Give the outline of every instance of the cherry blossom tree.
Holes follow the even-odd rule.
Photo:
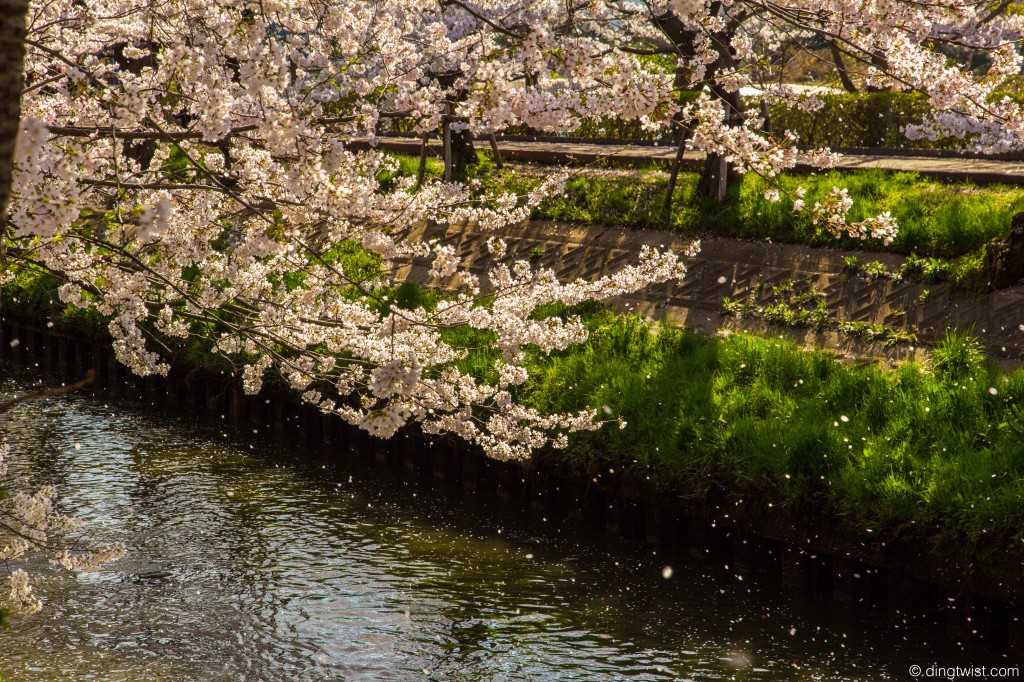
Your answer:
[[[381,118],[405,117],[425,131],[449,116],[462,129],[484,119],[493,127],[518,120],[553,129],[570,126],[572,102],[594,115],[619,106],[627,116],[655,116],[667,90],[664,76],[641,70],[635,60],[593,55],[590,41],[572,50],[574,86],[538,79],[513,102],[495,89],[516,79],[509,64],[484,57],[508,49],[537,64],[555,59],[535,34],[514,39],[501,30],[479,33],[474,13],[430,2],[292,3],[113,3],[40,2],[29,9],[25,87],[10,221],[18,264],[61,276],[61,300],[108,314],[117,357],[141,375],[168,371],[157,350],[172,339],[201,336],[238,367],[246,392],[255,393],[271,368],[318,408],[385,438],[412,421],[428,432],[452,433],[478,443],[497,458],[521,457],[545,443],[563,444],[568,431],[597,427],[593,413],[543,415],[513,403],[511,390],[526,379],[523,348],[560,349],[587,337],[578,318],[532,318],[540,304],[608,298],[683,274],[677,255],[647,250],[632,267],[596,281],[565,283],[525,262],[502,263],[490,271],[483,300],[475,277],[461,267],[450,246],[410,242],[409,230],[422,221],[473,221],[490,228],[524,220],[531,205],[559,185],[558,173],[529,197],[481,195],[460,184],[397,182],[383,190],[380,179],[395,163],[380,152],[351,152],[346,141],[373,133]],[[395,257],[432,257],[434,276],[459,290],[433,306],[402,309],[389,298],[389,277]],[[448,329],[474,329],[502,353],[493,363],[495,380],[486,382],[458,369],[468,350],[451,341]],[[373,267],[353,266],[341,253],[350,247],[372,256]]]
[[[537,202],[557,191],[565,174],[557,171],[530,196],[487,194],[459,182],[382,181],[396,166],[382,153],[353,151],[350,140],[375,136],[382,120],[403,119],[420,134],[444,127],[452,135],[492,133],[517,124],[554,132],[574,130],[585,118],[630,118],[652,129],[677,125],[690,147],[706,151],[724,179],[723,163],[770,178],[802,161],[828,167],[834,157],[826,150],[798,151],[792,135],[767,136],[737,94],[749,66],[770,49],[772,36],[787,32],[826,35],[846,57],[866,63],[870,81],[878,86],[918,89],[931,97],[936,113],[917,133],[952,135],[985,149],[1009,149],[1021,140],[1022,116],[1014,103],[988,101],[1001,77],[1020,70],[1017,18],[978,19],[985,8],[965,1],[773,2],[494,0],[369,0],[348,3],[169,0],[163,1],[33,2],[27,16],[27,57],[9,226],[11,263],[61,277],[61,301],[106,314],[118,358],[141,375],[167,372],[160,348],[178,339],[201,337],[236,366],[247,392],[257,392],[268,370],[275,372],[316,407],[385,438],[411,422],[430,433],[452,433],[481,445],[496,458],[521,458],[542,444],[564,445],[567,432],[596,427],[595,414],[543,415],[514,403],[515,387],[526,381],[525,350],[557,350],[587,338],[579,319],[533,315],[541,304],[608,298],[684,274],[678,256],[649,249],[623,271],[592,282],[558,282],[552,272],[501,259],[481,283],[444,243],[417,243],[408,237],[417,223],[471,221],[492,229],[522,221]],[[399,306],[390,287],[395,258],[431,258],[436,281],[453,291],[434,305]],[[824,230],[889,240],[896,226],[887,214],[847,225],[848,197],[839,189],[808,209]],[[935,45],[954,42],[991,54],[992,66],[979,76],[951,65]],[[469,349],[453,329],[472,330],[473,343],[496,347],[490,380],[462,369]],[[669,49],[677,69],[662,69],[642,57]],[[684,107],[674,92],[681,87],[709,90]],[[769,96],[801,106],[815,106],[780,87]],[[500,256],[505,244],[495,237],[490,248]]]

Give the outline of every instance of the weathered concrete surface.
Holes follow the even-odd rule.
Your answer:
[[[980,159],[970,158],[945,158],[925,156],[886,156],[847,154],[841,157],[836,168],[842,170],[875,169],[916,172],[923,176],[949,181],[969,181],[981,184],[995,183],[1024,184],[1024,162],[1017,160]],[[620,145],[576,142],[501,140],[498,145],[504,159],[545,163],[565,163],[583,165],[601,161],[627,166],[641,165],[656,161],[671,163],[677,151],[673,146]],[[379,148],[408,154],[419,154],[420,142],[412,138],[381,137],[378,144]],[[705,153],[688,151],[684,156],[683,168],[700,171],[704,163]],[[427,147],[434,153],[441,154],[440,142],[432,139]],[[821,169],[801,164],[795,169],[800,172],[817,171]],[[355,141],[353,147],[367,147],[366,141]]]
[[[992,356],[1011,364],[1024,359],[1024,284],[981,296],[955,291],[947,284],[896,283],[886,278],[872,279],[843,272],[843,257],[854,254],[862,261],[879,260],[894,270],[905,260],[899,255],[848,251],[730,239],[706,239],[698,256],[689,260],[689,272],[683,281],[669,283],[614,302],[619,310],[639,313],[655,319],[667,316],[678,323],[708,333],[742,329],[787,336],[805,344],[828,348],[851,357],[872,357],[895,360],[923,355],[919,347],[906,344],[889,348],[878,342],[867,341],[834,332],[767,326],[755,320],[741,320],[721,314],[722,298],[764,297],[770,286],[794,280],[824,293],[827,305],[838,319],[865,322],[916,332],[920,342],[933,343],[942,337],[947,327],[972,327]],[[560,279],[600,277],[634,261],[641,245],[660,246],[683,253],[692,240],[667,232],[573,225],[535,221],[496,233],[508,242],[510,257],[529,259],[532,252],[540,265],[554,269]],[[487,238],[496,235],[469,225],[424,225],[414,229],[412,239],[436,239],[456,246],[459,257],[486,283],[486,272],[493,259],[486,249]],[[399,264],[398,279],[429,283],[429,262],[424,260]]]

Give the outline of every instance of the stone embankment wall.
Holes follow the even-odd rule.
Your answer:
[[[917,344],[885,345],[835,331],[767,326],[755,320],[730,318],[722,314],[723,298],[764,303],[774,286],[792,282],[821,294],[837,320],[866,323],[915,333],[921,344],[933,344],[943,338],[947,327],[972,328],[990,356],[1012,366],[1024,361],[1024,285],[979,294],[955,290],[949,283],[899,282],[887,277],[871,278],[844,270],[844,257],[852,253],[822,248],[732,239],[703,239],[700,252],[688,261],[689,271],[684,280],[648,289],[617,301],[619,311],[640,313],[656,319],[663,317],[706,333],[728,330],[751,330],[786,336],[805,345],[827,348],[851,357],[870,357],[896,361],[925,356]],[[497,235],[508,242],[508,254],[553,269],[562,281],[572,278],[594,279],[634,262],[642,245],[684,252],[693,240],[669,232],[561,224],[537,221],[492,233],[470,225],[419,225],[412,236],[423,241],[436,239],[456,247],[458,256],[486,283],[486,272],[492,262],[486,240]],[[406,261],[396,272],[399,279],[428,284],[430,264],[426,259]],[[905,259],[894,254],[854,252],[863,262],[878,261],[895,271]]]

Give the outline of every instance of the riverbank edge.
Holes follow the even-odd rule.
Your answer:
[[[107,340],[79,329],[42,326],[7,312],[0,319],[0,359],[67,381],[80,379],[90,368],[96,375],[96,391],[115,393],[128,389],[150,404],[187,405],[242,432],[269,425],[275,437],[293,440],[297,436],[316,448],[319,465],[336,466],[371,456],[384,467],[401,468],[461,486],[471,494],[489,495],[521,507],[540,521],[565,521],[598,528],[607,534],[687,553],[727,567],[738,575],[807,590],[850,607],[881,611],[898,620],[920,619],[958,639],[1024,656],[1024,554],[1008,552],[966,553],[950,541],[907,540],[893,537],[868,541],[840,518],[807,505],[769,508],[755,501],[734,499],[721,489],[700,499],[684,498],[656,483],[605,471],[578,470],[543,452],[529,462],[499,462],[454,438],[429,440],[412,431],[386,442],[319,412],[285,390],[269,387],[256,396],[246,396],[234,377],[174,360],[168,377],[137,378],[117,362]]]

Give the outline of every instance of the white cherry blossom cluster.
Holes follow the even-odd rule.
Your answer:
[[[119,559],[126,553],[125,545],[118,543],[90,547],[81,540],[81,522],[75,517],[61,513],[56,506],[57,488],[47,485],[34,487],[21,477],[9,474],[10,447],[8,443],[0,443],[0,489],[5,493],[0,502],[0,562],[10,570],[7,576],[9,591],[5,597],[0,596],[0,606],[13,613],[27,614],[39,611],[42,607],[42,600],[34,593],[29,574],[24,568],[10,568],[33,554],[50,554],[52,562],[61,564],[70,570],[96,570],[101,564]]]
[[[847,215],[853,204],[847,190],[843,188],[833,187],[811,210],[812,223],[819,225],[838,238],[845,233],[862,240],[869,238],[880,240],[887,245],[894,239],[897,233],[896,221],[888,211],[856,223],[848,223]]]
[[[680,75],[692,89],[704,88],[707,94],[684,111],[681,121],[691,121],[690,148],[724,156],[738,172],[755,172],[768,179],[800,163],[829,168],[837,157],[826,150],[793,151],[797,139],[786,131],[761,132],[761,117],[752,116],[736,92],[756,74],[773,69],[774,52],[787,43],[795,46],[812,37],[833,47],[832,56],[867,72],[860,87],[918,91],[928,96],[932,113],[905,131],[908,137],[935,140],[941,137],[961,140],[977,151],[1004,152],[1024,147],[1024,115],[1016,103],[1007,98],[996,101],[991,95],[1007,77],[1021,74],[1024,18],[1001,5],[980,4],[969,0],[860,2],[795,0],[767,5],[753,0],[706,3],[696,1],[648,0],[649,16],[628,12],[619,29],[632,37],[635,46],[679,55]],[[832,211],[823,223],[833,232],[850,232],[864,238],[874,235],[886,242],[895,234],[896,224],[890,215],[881,215],[857,225],[838,226],[835,221],[844,213]],[[820,96],[801,94],[782,84],[761,82],[766,103],[780,103],[810,112],[823,105]],[[969,53],[987,66],[968,69],[949,58],[953,50]],[[640,24],[653,18],[662,35],[646,33]]]

